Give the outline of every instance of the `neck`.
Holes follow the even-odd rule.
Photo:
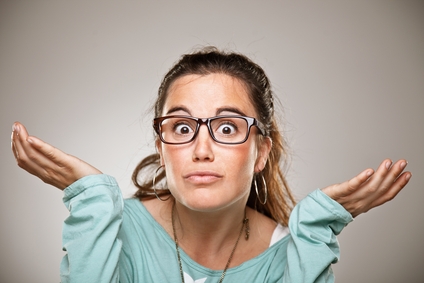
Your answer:
[[[237,234],[238,227],[240,227],[245,216],[246,207],[243,203],[235,207],[219,209],[219,211],[205,212],[193,210],[177,202],[176,201],[174,209],[176,223],[175,223],[177,230],[181,233],[181,237],[190,237],[190,235],[197,237],[203,241],[209,236],[215,238],[220,235],[224,237],[228,236],[232,234]]]
[[[177,238],[179,247],[183,250],[194,260],[198,263],[213,269],[223,269],[241,233],[240,241],[245,241],[245,233],[249,233],[244,224],[246,209],[245,204],[237,208],[225,209],[215,212],[204,212],[194,211],[176,202],[173,207],[173,212],[175,237]]]

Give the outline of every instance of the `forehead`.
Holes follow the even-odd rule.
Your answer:
[[[211,74],[207,75],[187,75],[177,79],[169,88],[162,115],[175,114],[187,114],[202,118],[215,116],[221,114],[226,114],[221,110],[228,109],[237,110],[238,114],[256,117],[256,112],[254,107],[248,94],[247,89],[244,83],[238,79],[228,75],[222,74]],[[177,112],[189,112],[187,113],[175,113]]]

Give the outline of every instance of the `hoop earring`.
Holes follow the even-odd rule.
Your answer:
[[[263,175],[262,176],[263,187],[265,198],[264,196],[264,201],[262,202],[259,196],[258,188],[256,178],[255,176],[254,183],[255,188],[257,196],[257,197],[259,201],[262,205],[265,205],[267,201],[267,196],[268,192],[267,191],[267,187],[265,179]]]
[[[162,165],[158,167],[155,171],[152,182],[152,187],[154,191],[154,193],[157,199],[159,199],[161,201],[167,201],[171,196],[170,194],[166,199],[162,199],[157,193],[155,184],[156,180],[157,173],[160,169],[164,167],[164,165]]]

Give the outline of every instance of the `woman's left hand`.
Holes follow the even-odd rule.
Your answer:
[[[410,179],[412,175],[410,172],[403,172],[407,164],[407,160],[400,160],[393,164],[391,160],[388,159],[383,161],[375,173],[373,169],[367,169],[355,177],[350,180],[340,184],[335,184],[322,189],[323,192],[343,206],[354,217],[366,212],[373,208],[383,204],[391,200],[403,189]]]

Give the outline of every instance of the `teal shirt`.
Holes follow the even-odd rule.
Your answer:
[[[82,178],[65,189],[64,202],[70,213],[63,226],[63,249],[67,252],[61,263],[61,281],[78,283],[89,282],[119,282],[123,283],[162,282],[181,282],[179,267],[176,254],[174,241],[154,219],[139,200],[134,198],[123,201],[119,188],[114,178],[106,175],[93,175]],[[337,262],[339,255],[339,247],[336,236],[352,219],[351,215],[340,205],[319,190],[315,190],[295,207],[289,221],[290,234],[274,244],[261,254],[254,258],[227,270],[224,282],[334,282],[331,264]],[[212,270],[204,267],[194,261],[181,250],[181,257],[186,283],[213,283],[219,280],[223,270]]]

